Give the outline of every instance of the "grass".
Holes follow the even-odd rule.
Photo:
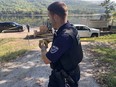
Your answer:
[[[0,39],[0,62],[5,62],[16,58],[20,56],[26,52],[31,50],[32,49],[37,47],[37,44],[31,44],[31,47],[29,44],[27,40],[22,39],[18,38],[19,39],[9,38],[3,38],[5,39]]]
[[[99,60],[99,64],[103,63],[102,64],[101,68],[102,67],[104,66],[105,67],[110,67],[108,68],[107,68],[105,76],[104,74],[103,76],[101,71],[101,77],[100,78],[102,79],[103,83],[107,85],[109,87],[115,87],[116,85],[116,50],[111,48],[106,47],[106,48],[100,46],[98,47],[97,47],[93,50],[97,53],[102,55],[98,58],[97,59]],[[109,66],[106,66],[107,63]]]
[[[103,36],[98,37],[88,38],[81,38],[82,41],[93,41],[94,43],[94,41],[107,42],[116,42],[116,34],[112,34],[110,35],[111,34]]]
[[[103,36],[96,38],[83,38],[81,39],[91,40],[89,41],[93,40],[99,42],[103,43],[102,44],[98,44],[94,46],[95,47],[90,50],[94,51],[95,55],[95,60],[96,58],[99,62],[97,64],[100,70],[101,67],[105,67],[105,74],[104,71],[101,70],[99,73],[100,73],[98,77],[100,81],[101,84],[105,84],[106,85],[102,87],[115,87],[116,85],[116,34],[114,34],[112,35]],[[108,43],[109,43],[109,45],[105,44]]]

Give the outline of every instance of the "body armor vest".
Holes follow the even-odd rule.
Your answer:
[[[65,29],[65,33],[69,35],[71,35],[69,36],[73,39],[73,43],[71,47],[69,48],[71,49],[69,49],[61,56],[57,62],[53,63],[50,64],[52,69],[62,70],[60,69],[62,69],[68,72],[69,71],[71,71],[75,69],[82,60],[83,56],[82,48],[81,45],[79,36],[77,31],[76,28],[72,27],[68,29]]]

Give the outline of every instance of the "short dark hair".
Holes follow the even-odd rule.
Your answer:
[[[62,18],[65,18],[68,12],[68,9],[65,3],[61,2],[55,2],[53,3],[48,6],[48,11],[52,14],[56,14]]]

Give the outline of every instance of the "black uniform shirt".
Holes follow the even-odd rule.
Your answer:
[[[68,49],[69,51],[70,46],[71,47],[73,39],[72,41],[72,39],[69,35],[65,33],[65,30],[70,28],[71,26],[71,25],[68,21],[66,24],[62,25],[54,35],[53,41],[52,45],[50,49],[47,53],[46,55],[48,59],[52,62],[56,62]]]

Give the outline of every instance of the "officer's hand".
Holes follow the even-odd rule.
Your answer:
[[[39,42],[39,46],[42,50],[43,48],[46,49],[48,48],[48,42],[45,40],[40,40]]]

